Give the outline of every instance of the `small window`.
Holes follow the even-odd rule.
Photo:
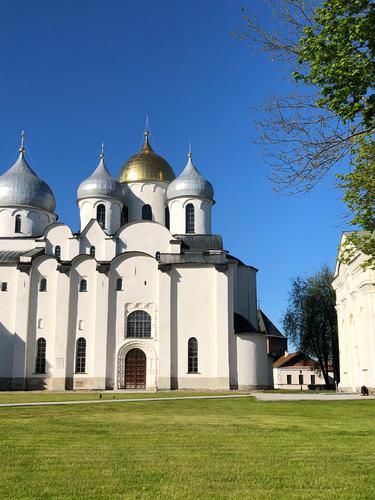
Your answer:
[[[15,220],[15,233],[21,233],[21,215],[16,215]]]
[[[83,320],[79,320],[78,324],[78,328],[81,332],[84,328],[84,322]]]
[[[150,205],[147,204],[142,207],[142,219],[144,220],[148,220],[152,221],[153,219],[152,210]]]
[[[89,254],[90,252],[90,256],[95,257],[96,251],[95,246],[91,246],[90,249]]]
[[[40,338],[37,340],[36,349],[36,356],[35,369],[35,373],[40,374],[44,374],[46,371],[46,341],[44,338]]]
[[[97,220],[101,227],[105,228],[106,214],[106,209],[104,204],[99,204],[97,207]]]
[[[86,369],[86,340],[82,337],[77,340],[76,345],[76,368],[75,372],[78,373],[85,373]]]
[[[316,384],[316,380],[315,375],[311,375],[310,377],[311,381],[311,385],[315,385]]]
[[[195,231],[195,212],[193,204],[189,203],[186,207],[185,211],[186,221],[186,233],[194,233]]]
[[[4,292],[8,291],[8,283],[6,282],[2,282],[1,285],[1,291]]]
[[[292,375],[287,375],[287,384],[290,385],[292,384]]]
[[[82,279],[80,282],[79,291],[82,292],[87,292],[87,281],[86,279]]]
[[[44,323],[42,318],[38,319],[38,327],[39,329],[43,329],[44,327]]]
[[[125,205],[124,205],[121,212],[121,226],[122,226],[128,223],[128,207]]]
[[[42,278],[40,281],[39,287],[39,291],[42,292],[46,292],[47,290],[47,280],[46,278]]]
[[[54,253],[56,258],[56,259],[60,259],[61,257],[61,248],[60,246],[56,246],[55,249]]]
[[[116,289],[117,291],[121,291],[122,289],[123,282],[122,278],[118,278],[116,281]]]
[[[129,314],[127,321],[127,337],[134,338],[151,338],[151,319],[150,315],[146,312],[142,310],[138,310]]]
[[[160,261],[160,257],[161,255],[159,251],[158,250],[155,254],[155,259],[158,261]]]
[[[170,214],[169,209],[167,206],[165,209],[165,225],[167,229],[170,229]]]
[[[190,338],[188,342],[188,373],[198,373],[198,343],[196,338]]]
[[[303,374],[300,374],[299,377],[299,385],[303,385],[304,383],[304,379]]]

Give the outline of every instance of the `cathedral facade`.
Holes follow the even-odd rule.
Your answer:
[[[50,188],[28,165],[23,142],[17,160],[0,178],[0,390],[42,389],[59,390],[74,389],[243,389],[272,386],[272,359],[267,353],[266,336],[259,332],[257,317],[256,269],[243,263],[224,250],[221,236],[211,233],[211,212],[215,202],[213,186],[196,170],[190,153],[186,166],[177,178],[168,162],[153,151],[146,131],[143,149],[124,163],[118,181],[107,171],[103,151],[95,171],[78,187],[77,202],[80,214],[80,231],[75,233],[66,225],[57,221],[54,196]]]

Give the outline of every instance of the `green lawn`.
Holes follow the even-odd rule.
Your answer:
[[[312,498],[375,498],[375,401],[333,401],[263,402],[250,398],[218,400],[187,400],[50,407],[0,408],[0,498],[73,498],[177,498]]]

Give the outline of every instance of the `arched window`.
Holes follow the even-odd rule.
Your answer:
[[[122,226],[128,223],[128,207],[125,205],[124,205],[121,212],[121,226]]]
[[[116,289],[117,291],[121,291],[122,289],[123,282],[122,278],[118,278],[116,281]]]
[[[129,314],[127,320],[127,337],[134,338],[151,338],[151,319],[150,315],[146,312],[141,310],[137,310]]]
[[[106,212],[105,205],[103,204],[99,204],[97,207],[97,220],[100,225],[104,228],[105,226],[106,216]]]
[[[87,281],[86,279],[82,279],[80,282],[79,291],[82,292],[87,292]]]
[[[158,261],[160,261],[160,253],[158,250],[155,254],[155,259]]]
[[[167,229],[170,229],[170,214],[169,209],[167,206],[165,209],[165,225]]]
[[[46,278],[42,278],[40,281],[39,286],[39,291],[42,292],[46,292],[47,290],[47,280]]]
[[[46,371],[46,341],[44,338],[40,338],[37,340],[36,347],[36,356],[35,369],[35,373],[40,374],[44,374]]]
[[[198,343],[196,338],[193,337],[189,339],[188,344],[188,373],[198,373]]]
[[[142,207],[142,219],[144,220],[148,220],[152,221],[153,219],[151,206],[147,204]]]
[[[95,257],[95,255],[96,251],[95,246],[91,246],[90,249],[90,256]]]
[[[186,207],[185,211],[186,229],[186,233],[194,233],[195,231],[195,212],[193,204],[189,203]]]
[[[56,246],[55,249],[54,254],[55,252],[55,257],[58,259],[62,258],[61,257],[61,248],[60,246]]]
[[[77,340],[76,345],[76,367],[75,372],[78,373],[85,373],[86,369],[86,340],[82,337]]]
[[[15,233],[21,233],[21,215],[16,215],[15,220]]]

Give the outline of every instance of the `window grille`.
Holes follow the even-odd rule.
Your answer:
[[[104,228],[105,227],[106,215],[106,210],[105,205],[101,204],[100,203],[97,207],[97,220],[100,225]]]
[[[42,292],[46,292],[47,290],[47,280],[46,278],[42,278],[40,281],[39,287],[39,291]]]
[[[82,279],[80,282],[80,284],[79,291],[82,292],[87,292],[87,281],[86,279]]]
[[[61,248],[60,246],[56,246],[55,249],[55,257],[58,259],[62,258],[61,257]]]
[[[91,246],[90,249],[90,256],[95,257],[96,251],[95,246]]]
[[[46,341],[44,338],[40,338],[37,340],[36,349],[36,356],[35,369],[35,373],[40,374],[44,374],[46,371]]]
[[[121,226],[122,226],[128,223],[128,207],[125,205],[124,205],[121,212]]]
[[[148,220],[152,221],[153,219],[152,210],[150,205],[147,204],[142,207],[142,219],[144,220]]]
[[[190,338],[188,342],[188,373],[198,373],[198,343],[196,338]]]
[[[185,211],[186,221],[186,233],[194,233],[195,231],[195,210],[193,204],[189,203],[186,207]]]
[[[151,319],[150,315],[146,312],[141,310],[137,310],[129,314],[127,320],[127,337],[132,338],[151,338]]]
[[[86,340],[82,337],[77,340],[76,345],[76,373],[85,373],[86,371]]]
[[[15,233],[21,233],[21,215],[16,215],[15,220]]]

